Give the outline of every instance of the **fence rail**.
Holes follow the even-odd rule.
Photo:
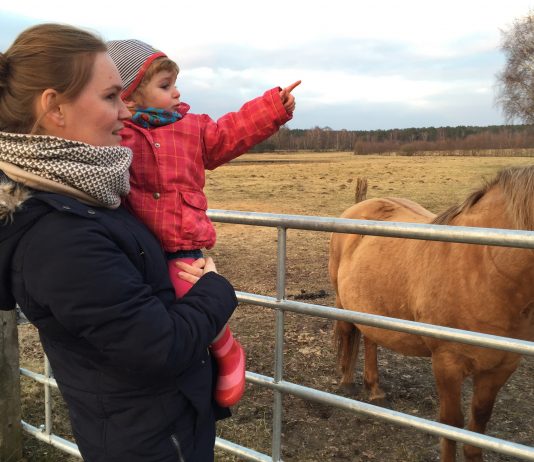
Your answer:
[[[347,321],[377,327],[514,352],[519,354],[534,355],[534,342],[525,341],[357,312],[337,309],[338,308],[285,300],[285,290],[286,230],[290,229],[361,234],[475,244],[481,244],[534,249],[534,232],[485,228],[458,227],[336,218],[218,210],[209,210],[208,215],[213,221],[233,224],[274,227],[278,229],[276,298],[242,292],[237,293],[239,302],[275,309],[275,331],[274,377],[267,377],[251,372],[246,373],[247,382],[272,389],[274,394],[273,409],[272,454],[268,455],[220,438],[216,439],[216,446],[245,460],[256,461],[281,461],[282,405],[283,394],[291,394],[306,399],[349,410],[353,412],[432,434],[534,462],[534,448],[394,411],[289,382],[283,380],[284,312],[288,311],[306,315]],[[24,430],[36,437],[71,454],[80,456],[75,444],[52,434],[50,414],[50,402],[46,398],[49,387],[58,387],[45,364],[45,376],[21,368],[21,373],[43,383],[45,387],[45,424],[38,428],[22,421]]]

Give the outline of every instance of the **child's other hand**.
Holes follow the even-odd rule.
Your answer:
[[[296,105],[295,98],[290,92],[295,88],[302,83],[300,79],[289,86],[280,91],[280,97],[285,109],[288,114],[292,114],[295,109]]]
[[[190,265],[186,263],[179,261],[175,262],[176,267],[181,270],[178,274],[180,278],[192,284],[196,283],[203,275],[209,272],[217,272],[216,267],[212,258],[208,257],[206,258],[201,258],[196,260]]]

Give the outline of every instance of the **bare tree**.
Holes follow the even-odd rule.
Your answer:
[[[515,20],[510,28],[501,32],[502,36],[501,50],[505,53],[506,62],[503,70],[497,74],[497,87],[496,102],[501,108],[507,122],[521,121],[527,124],[534,124],[534,14],[531,10],[527,16]]]

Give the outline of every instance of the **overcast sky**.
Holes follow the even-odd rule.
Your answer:
[[[500,50],[501,30],[509,28],[515,19],[527,15],[534,6],[534,0],[449,0],[440,2],[429,0],[332,0],[319,2],[314,0],[270,0],[262,3],[251,0],[154,1],[128,2],[93,0],[86,1],[21,0],[2,3],[0,7],[0,48],[3,52],[21,31],[30,25],[45,22],[63,22],[90,29],[107,40],[130,38],[141,39],[164,51],[179,64],[181,70],[177,83],[183,101],[189,103],[194,113],[206,113],[215,118],[237,109],[246,101],[275,86],[285,86],[301,78],[302,84],[294,90],[298,107],[288,128],[330,127],[334,129],[365,130],[415,127],[471,125],[482,126],[504,124],[502,113],[494,103],[496,75],[504,66],[504,56]]]

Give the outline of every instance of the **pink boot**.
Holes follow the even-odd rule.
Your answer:
[[[237,403],[241,398],[244,392],[245,386],[245,354],[244,350],[240,344],[233,336],[228,326],[226,326],[223,335],[216,341],[210,345],[210,349],[217,362],[219,369],[219,373],[217,380],[215,394],[215,399],[218,404],[224,407],[228,407]]]

